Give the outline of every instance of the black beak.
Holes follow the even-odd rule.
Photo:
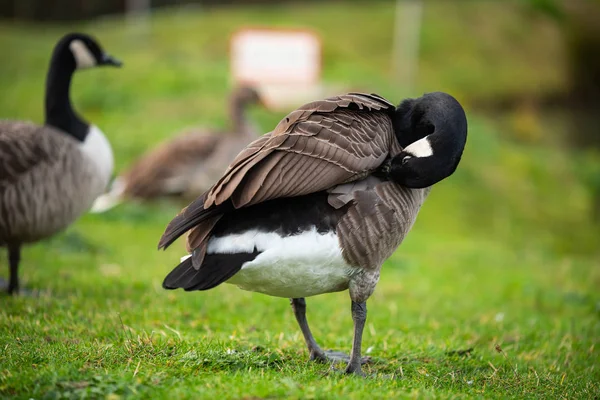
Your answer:
[[[120,67],[124,64],[121,61],[115,58],[108,54],[104,53],[102,57],[101,65],[107,65],[116,67]]]

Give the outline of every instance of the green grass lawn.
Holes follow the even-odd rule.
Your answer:
[[[593,398],[600,396],[600,261],[598,229],[589,222],[590,196],[579,177],[598,162],[566,152],[553,139],[532,144],[517,143],[495,122],[469,111],[469,140],[458,173],[434,188],[407,240],[384,266],[379,286],[371,298],[363,348],[375,361],[364,368],[368,378],[347,377],[323,364],[311,364],[287,300],[245,292],[227,284],[207,292],[166,292],[161,287],[162,279],[177,263],[184,250],[179,242],[163,253],[155,249],[165,225],[180,208],[176,204],[124,205],[101,215],[85,215],[65,233],[25,249],[20,273],[26,287],[42,290],[38,297],[0,298],[0,396],[22,398],[298,398],[494,397]],[[391,3],[377,2],[368,7],[346,4],[231,9],[163,11],[152,17],[148,38],[138,37],[118,18],[72,27],[94,33],[108,51],[126,61],[123,70],[93,70],[76,75],[72,98],[77,109],[107,133],[115,150],[119,171],[147,148],[190,124],[225,125],[224,97],[228,89],[227,39],[240,24],[311,26],[324,36],[324,79],[356,85],[398,101],[398,88],[390,87],[389,52],[394,13]],[[468,104],[471,97],[518,90],[553,90],[563,84],[555,33],[543,22],[487,2],[488,6],[454,7],[442,3],[425,9],[423,51],[418,91],[446,89]],[[7,56],[0,66],[0,118],[42,119],[43,80],[51,47],[65,26],[30,26],[3,22],[0,27],[0,51]],[[322,347],[350,351],[352,328],[348,293],[338,293],[307,299],[309,323]],[[252,114],[267,132],[283,115],[258,109]],[[489,24],[477,23],[477,15],[497,15]],[[5,250],[0,251],[0,271],[6,276]]]

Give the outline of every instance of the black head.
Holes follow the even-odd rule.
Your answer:
[[[109,66],[120,67],[123,63],[104,52],[99,43],[92,37],[86,34],[78,33],[69,33],[62,38],[55,47],[55,56],[62,54],[69,58],[72,63],[74,69],[82,69],[100,66]]]
[[[461,158],[466,141],[467,133],[467,121],[465,113],[461,105],[454,97],[442,92],[427,93],[420,98],[404,100],[397,108],[394,117],[394,123],[395,135],[404,150],[391,160],[388,174],[390,179],[404,186],[415,188],[422,188],[430,186],[451,175],[455,170]]]
[[[85,140],[89,127],[87,123],[72,109],[69,93],[72,76],[75,70],[100,66],[122,66],[121,62],[106,54],[97,41],[89,35],[78,33],[69,33],[61,38],[54,49],[50,64],[46,81],[45,108],[45,124],[52,126],[72,136],[81,141]]]

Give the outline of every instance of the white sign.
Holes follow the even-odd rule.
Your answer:
[[[308,30],[250,29],[241,30],[234,34],[231,40],[231,63],[233,80],[237,83],[255,84],[260,86],[283,85],[315,85],[319,83],[321,71],[321,44],[317,35]]]

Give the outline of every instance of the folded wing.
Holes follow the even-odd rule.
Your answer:
[[[191,228],[188,238],[188,250],[198,250],[193,265],[199,268],[210,232],[222,214],[232,208],[240,208],[271,199],[304,195],[329,189],[337,185],[363,178],[382,164],[392,150],[398,147],[390,116],[394,109],[394,105],[377,95],[352,93],[307,104],[294,111],[282,120],[274,130],[253,142],[236,157],[225,173],[207,193],[193,202],[170,222],[159,243],[159,248],[165,248]]]
[[[307,104],[292,112],[278,124],[274,131],[258,140],[237,156],[224,175],[208,193],[204,208],[220,204],[230,199],[236,208],[250,205],[276,198],[304,195],[326,189],[336,184],[359,179],[378,167],[387,156],[394,136],[389,113],[393,112],[394,106],[379,96],[362,94],[349,94]]]
[[[8,185],[13,184],[35,169],[59,162],[66,149],[65,143],[69,145],[69,141],[59,132],[50,127],[40,126],[30,123],[15,121],[0,122],[0,189]],[[48,132],[38,132],[41,130],[48,130]]]

